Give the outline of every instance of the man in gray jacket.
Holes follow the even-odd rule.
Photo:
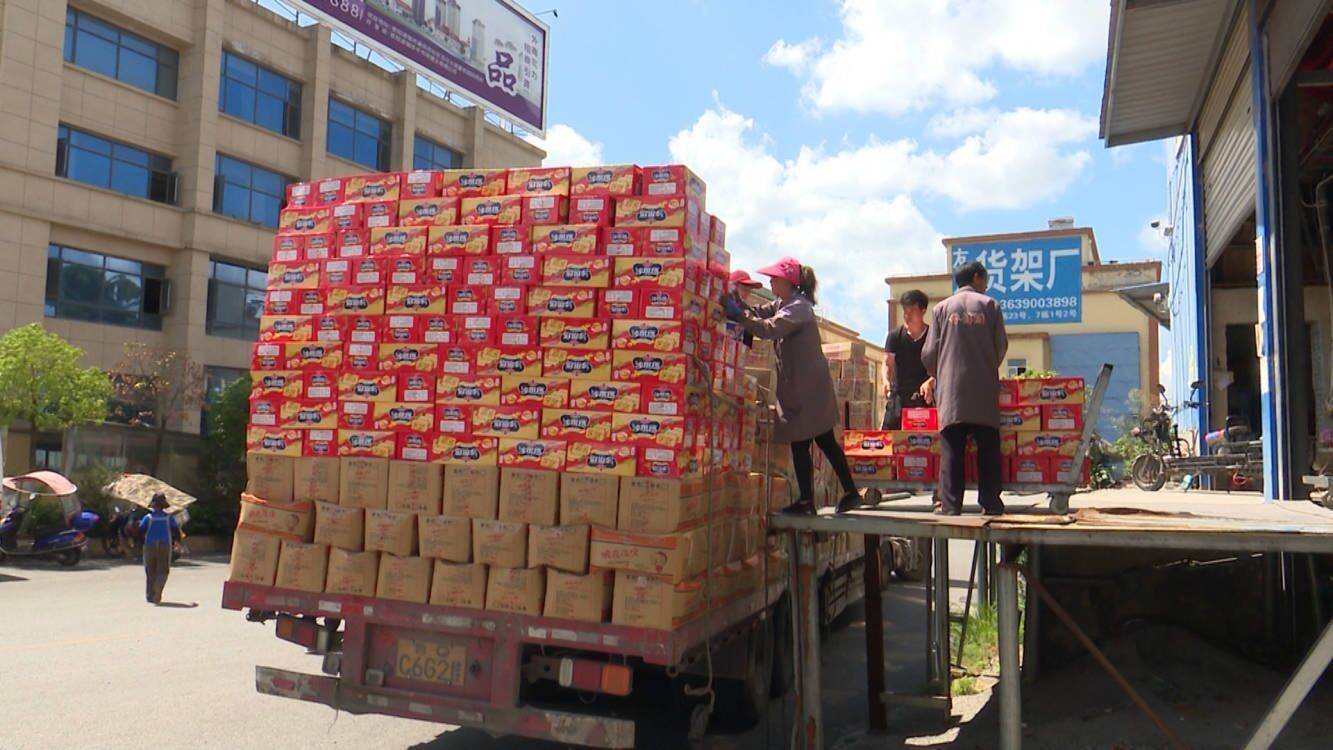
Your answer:
[[[977,445],[979,501],[986,515],[999,515],[1005,510],[1000,498],[1002,474],[999,429],[999,367],[1005,356],[1008,344],[1003,315],[995,299],[986,295],[989,275],[979,262],[973,261],[959,266],[955,271],[956,293],[936,306],[921,356],[927,370],[936,380],[935,396],[942,440],[939,488],[940,506],[935,512],[946,515],[960,515],[965,483],[964,464],[967,438],[971,436]]]

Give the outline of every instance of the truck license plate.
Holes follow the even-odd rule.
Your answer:
[[[401,678],[435,683],[446,686],[460,687],[464,685],[466,674],[466,647],[459,645],[449,645],[426,641],[405,638],[398,640],[395,664],[395,675]]]

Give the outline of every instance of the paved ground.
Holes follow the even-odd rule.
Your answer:
[[[544,744],[511,739],[493,740],[481,733],[396,718],[337,715],[325,707],[257,695],[252,687],[255,663],[318,672],[318,663],[295,646],[274,638],[271,627],[246,622],[240,613],[221,610],[218,604],[227,566],[219,560],[195,560],[176,566],[165,591],[168,606],[156,607],[144,603],[142,569],[128,564],[87,560],[71,571],[46,564],[0,565],[0,712],[5,724],[1,746],[9,750],[77,745],[104,749],[156,747],[172,748],[331,747],[424,748],[435,750],[535,750]],[[826,711],[832,738],[856,733],[864,724],[864,657],[859,606],[845,615],[823,652]],[[923,681],[922,588],[894,582],[885,595],[890,690],[914,690]],[[775,701],[769,723],[747,733],[714,736],[704,745],[709,748],[785,748],[790,706]],[[955,579],[966,580],[967,553],[954,554]],[[648,737],[643,747],[680,747],[680,742]]]

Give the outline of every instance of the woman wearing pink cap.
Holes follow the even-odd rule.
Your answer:
[[[813,269],[789,256],[756,271],[770,278],[770,287],[777,300],[752,307],[733,290],[732,317],[748,332],[759,338],[773,340],[776,352],[776,393],[778,420],[773,435],[774,441],[790,443],[799,493],[798,500],[783,512],[814,514],[811,442],[819,446],[837,475],[845,493],[836,505],[839,513],[858,507],[861,501],[844,454],[833,432],[838,420],[837,402],[814,311],[817,282]]]

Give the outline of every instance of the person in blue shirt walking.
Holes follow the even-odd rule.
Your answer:
[[[166,512],[168,504],[164,493],[156,493],[150,503],[150,513],[142,518],[139,523],[139,528],[143,541],[143,561],[146,578],[146,601],[155,604],[160,604],[164,587],[170,571],[172,546],[175,537],[181,532],[175,517]]]

